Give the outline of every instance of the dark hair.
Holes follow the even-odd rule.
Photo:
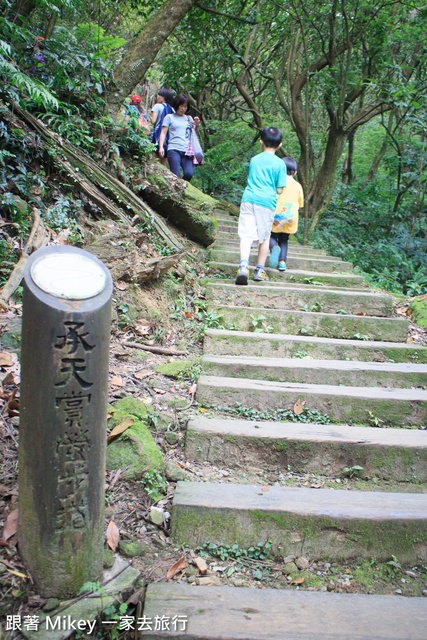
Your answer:
[[[170,105],[172,106],[174,95],[172,91],[167,89],[161,89],[156,93],[159,95],[165,98],[165,102]]]
[[[287,168],[287,173],[288,175],[292,175],[297,172],[297,164],[295,160],[290,157],[286,157],[282,159],[285,163]]]
[[[186,103],[188,106],[188,97],[184,94],[178,94],[174,99],[172,105],[176,112],[180,105]]]
[[[277,149],[279,146],[282,141],[282,133],[280,129],[276,127],[266,127],[261,133],[261,139],[266,147]]]

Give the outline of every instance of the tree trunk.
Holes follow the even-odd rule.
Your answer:
[[[355,178],[353,172],[353,163],[354,143],[355,135],[356,131],[351,131],[348,137],[348,145],[347,154],[344,163],[342,174],[342,180],[343,184],[353,185]]]
[[[46,28],[45,35],[45,39],[49,39],[52,36],[54,29],[56,25],[58,14],[54,12],[50,15],[50,16],[47,27]]]
[[[130,189],[103,169],[81,150],[64,140],[57,134],[52,132],[39,120],[13,103],[13,111],[44,139],[52,149],[46,148],[58,166],[68,174],[81,189],[85,193],[108,215],[119,218],[129,223],[128,219],[121,208],[136,215],[152,226],[162,240],[176,251],[182,251],[183,247],[168,229],[163,220]],[[99,190],[115,200],[118,206],[108,201]]]
[[[161,7],[148,21],[143,28],[131,41],[122,59],[114,71],[114,87],[108,98],[108,105],[117,106],[126,98],[143,79],[148,69],[154,61],[161,47],[173,30],[195,3],[195,0],[166,0]]]

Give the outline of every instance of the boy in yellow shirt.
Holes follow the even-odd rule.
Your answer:
[[[276,213],[273,222],[272,231],[270,239],[270,252],[269,265],[272,269],[277,267],[279,271],[286,271],[286,264],[289,234],[296,233],[298,226],[298,210],[303,207],[304,201],[304,196],[302,187],[294,178],[297,172],[297,162],[292,158],[286,156],[283,160],[287,168],[287,183],[281,194],[279,194],[276,209]]]

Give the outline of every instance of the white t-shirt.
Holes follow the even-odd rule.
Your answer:
[[[176,150],[186,152],[189,144],[191,133],[191,129],[194,124],[192,117],[185,115],[180,117],[176,114],[168,114],[163,121],[162,127],[167,127],[169,136],[168,141],[168,150]]]

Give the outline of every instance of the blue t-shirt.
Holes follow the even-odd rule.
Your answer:
[[[248,183],[242,197],[242,202],[247,202],[275,210],[277,202],[277,188],[286,186],[287,167],[285,163],[274,154],[270,152],[262,152],[251,159],[250,165]]]

